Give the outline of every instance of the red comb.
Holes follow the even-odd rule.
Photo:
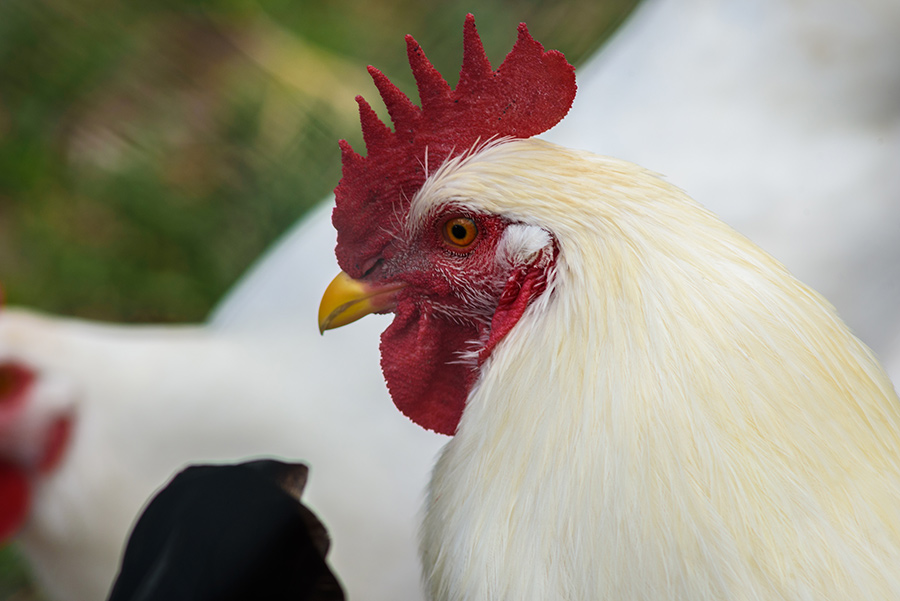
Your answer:
[[[426,151],[428,167],[432,172],[451,155],[464,153],[477,144],[496,137],[526,138],[542,133],[560,121],[569,110],[575,95],[574,69],[559,51],[547,51],[530,36],[524,23],[519,25],[517,42],[498,70],[492,70],[475,27],[474,17],[470,13],[465,20],[463,62],[457,87],[454,91],[427,59],[418,43],[410,36],[406,36],[410,65],[416,80],[422,107],[418,107],[377,69],[368,67],[395,127],[392,133],[362,97],[357,96],[367,157],[357,154],[345,140],[341,140],[343,176],[335,191],[337,205],[332,220],[338,232],[337,256],[341,267],[353,277],[359,277],[369,258],[378,254],[391,238],[390,233],[371,227],[372,219],[406,212],[411,198],[425,181]],[[378,219],[386,224],[394,219]]]

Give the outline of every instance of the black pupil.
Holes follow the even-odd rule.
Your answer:
[[[451,230],[451,234],[455,239],[460,240],[464,239],[467,234],[467,229],[464,225],[456,223],[452,225]]]

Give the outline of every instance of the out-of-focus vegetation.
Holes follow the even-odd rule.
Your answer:
[[[311,206],[332,191],[340,175],[337,140],[343,136],[362,149],[354,95],[378,100],[364,67],[374,63],[417,100],[406,62],[403,34],[412,33],[453,86],[460,66],[463,16],[473,10],[490,59],[496,67],[514,42],[517,22],[524,21],[545,47],[561,49],[576,65],[591,53],[627,14],[636,0],[480,0],[478,7],[455,0],[432,2],[405,0],[200,0],[127,2],[111,0],[1,0],[0,5],[0,279],[7,302],[63,314],[109,320],[166,322],[202,320],[216,301],[263,250]],[[18,563],[8,552],[0,557],[0,599],[32,599]]]
[[[17,556],[14,549],[10,548],[0,553],[0,599],[7,601],[34,601],[40,598],[39,594],[29,581],[26,567],[23,560]]]
[[[354,95],[378,97],[363,67],[377,64],[415,98],[401,35],[412,32],[453,85],[460,64],[462,18],[468,9],[459,2],[242,0],[126,3],[103,0],[4,0],[0,5],[0,278],[9,302],[82,317],[150,321],[199,320],[258,254],[313,203],[323,198],[339,179],[338,137],[359,141]],[[562,49],[574,63],[592,51],[629,9],[632,0],[574,0],[544,4],[525,0],[480,2],[476,17],[490,58],[498,65],[514,40],[516,23],[523,20],[546,46]]]

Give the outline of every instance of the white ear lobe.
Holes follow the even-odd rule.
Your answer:
[[[512,224],[507,226],[500,240],[497,250],[497,261],[504,263],[511,267],[532,262],[543,250],[552,250],[552,238],[548,232],[542,228],[534,225]]]

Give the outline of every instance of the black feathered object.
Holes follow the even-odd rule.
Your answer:
[[[329,539],[324,526],[299,500],[309,472],[305,465],[285,463],[273,460],[262,460],[236,465],[213,465],[191,466],[179,473],[147,506],[129,537],[119,573],[110,593],[109,601],[232,601],[245,600],[342,601],[344,597],[340,584],[325,562]]]

